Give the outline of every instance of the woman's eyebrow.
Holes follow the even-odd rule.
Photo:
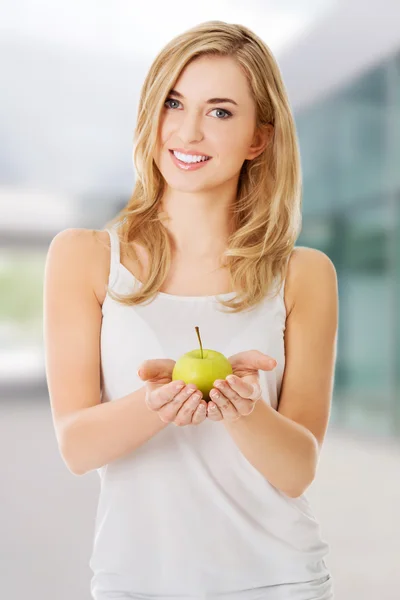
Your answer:
[[[229,98],[212,98],[208,100],[207,99],[206,104],[232,103],[237,106],[239,105],[233,100]],[[184,95],[177,91],[178,90],[171,89],[169,93],[169,95],[173,95],[177,97],[178,98],[185,99]]]

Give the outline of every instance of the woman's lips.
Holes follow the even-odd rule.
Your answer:
[[[186,163],[182,161],[177,158],[172,150],[169,150],[170,154],[175,165],[182,170],[188,171],[197,170],[203,167],[209,162],[212,160],[212,156],[206,160],[194,163]]]

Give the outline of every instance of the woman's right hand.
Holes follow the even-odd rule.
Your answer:
[[[172,381],[172,374],[175,363],[173,359],[154,359],[144,361],[140,366],[138,373],[139,376],[146,384],[147,391],[145,400],[146,404],[151,411],[157,412],[161,420],[165,423],[172,423],[177,426],[194,425],[198,425],[204,421],[207,415],[207,405],[206,401],[202,399],[202,392],[193,384],[185,385],[182,380],[178,380]],[[178,384],[183,384],[182,389],[178,390]]]

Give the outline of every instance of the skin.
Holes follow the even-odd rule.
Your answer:
[[[256,158],[270,142],[273,134],[272,124],[262,130],[256,129],[256,106],[245,75],[235,60],[230,57],[212,57],[202,56],[189,64],[182,72],[174,86],[174,92],[167,96],[160,124],[158,146],[154,159],[167,184],[159,208],[169,216],[166,225],[172,236],[175,258],[193,264],[217,260],[226,247],[228,238],[234,229],[230,209],[236,199],[239,176],[244,161]],[[172,148],[183,148],[199,152],[212,157],[207,166],[194,172],[181,171],[174,164],[168,151]],[[198,424],[204,420],[206,403],[201,401],[198,409],[186,403],[178,410],[174,409],[174,424]],[[237,105],[227,102],[208,105],[207,100],[214,97],[233,99]],[[222,418],[214,403],[210,401],[208,415],[214,419]],[[244,397],[252,390],[252,386],[242,384],[240,388]],[[253,404],[249,400],[250,407],[245,406],[245,413],[252,409]],[[238,381],[236,376],[236,391]]]
[[[256,108],[245,75],[232,57],[208,57],[202,56],[191,63],[183,70],[173,89],[183,94],[184,100],[171,95],[165,105],[160,125],[158,150],[154,159],[167,184],[165,193],[161,201],[161,209],[167,213],[170,220],[166,224],[173,238],[177,254],[193,261],[217,257],[225,249],[231,229],[230,208],[235,200],[240,170],[245,160],[251,160],[258,156],[269,142],[273,131],[272,125],[263,131],[256,131]],[[184,148],[213,157],[205,167],[191,172],[182,171],[174,165],[169,152],[169,148]],[[229,98],[237,101],[238,107],[228,102],[208,106],[205,101],[214,97]],[[225,110],[233,114],[229,118]]]
[[[175,424],[194,424],[193,411],[171,381],[172,364],[157,365],[156,361],[145,361],[143,377],[149,389],[146,399],[142,387],[113,402],[101,402],[99,341],[102,323],[102,306],[109,269],[109,254],[95,238],[92,230],[68,229],[57,234],[50,245],[46,262],[44,291],[46,364],[52,411],[59,445],[64,460],[73,473],[82,474],[106,464],[133,451],[164,428],[174,415],[168,414],[164,423],[156,410],[180,395]],[[220,420],[246,458],[275,487],[294,497],[302,493],[313,480],[328,423],[333,383],[338,319],[338,299],[337,278],[334,265],[323,252],[298,246],[292,253],[285,285],[286,326],[285,333],[285,368],[277,411],[260,400],[256,371],[269,369],[266,356],[256,352],[229,357],[237,379],[232,388],[226,386],[216,403],[218,412],[214,420]],[[171,236],[175,238],[179,271],[184,263],[182,253],[187,253],[189,260],[204,264],[209,256],[215,256],[224,248],[229,227],[229,206],[235,195],[237,180],[243,160],[254,158],[262,149],[262,145],[255,146],[249,134],[256,121],[249,120],[251,106],[238,94],[245,91],[239,78],[243,74],[226,61],[215,72],[211,61],[204,70],[199,60],[184,72],[176,87],[186,98],[176,111],[166,111],[162,120],[160,150],[157,163],[168,183],[163,208],[169,211]],[[172,146],[195,148],[214,157],[205,168],[190,173],[181,171],[173,164],[166,150]],[[233,118],[219,124],[217,108],[203,105],[205,99],[217,96],[233,97],[239,104]],[[103,260],[99,260],[99,252],[103,252]]]

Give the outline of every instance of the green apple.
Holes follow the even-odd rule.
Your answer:
[[[213,387],[215,379],[224,379],[227,375],[232,374],[232,367],[228,359],[221,353],[217,351],[209,349],[203,349],[199,331],[199,327],[195,327],[196,332],[200,345],[200,349],[195,349],[188,352],[183,355],[176,361],[172,375],[172,380],[182,380],[187,384],[191,383],[196,385],[199,390],[203,393],[203,400],[210,401],[209,393]]]

